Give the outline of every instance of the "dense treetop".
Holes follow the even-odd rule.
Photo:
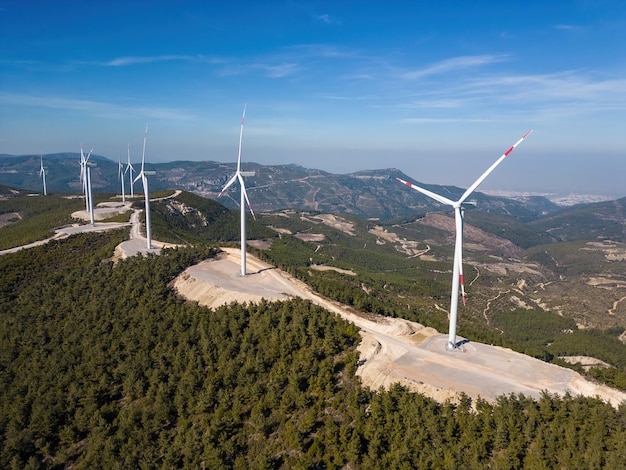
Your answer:
[[[164,251],[160,257],[133,258],[114,264],[110,260],[114,247],[126,236],[122,230],[106,234],[81,235],[0,258],[0,414],[0,467],[7,468],[365,468],[620,468],[626,454],[626,408],[615,409],[593,398],[544,396],[537,402],[521,396],[505,396],[492,405],[481,401],[440,404],[398,386],[373,392],[363,388],[354,374],[358,358],[355,348],[360,338],[354,326],[303,300],[226,306],[213,310],[182,300],[167,285],[184,268],[216,253],[207,246]]]

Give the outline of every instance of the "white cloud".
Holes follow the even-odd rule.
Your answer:
[[[524,75],[512,76],[508,75],[500,76],[484,77],[465,83],[468,93],[497,96],[508,101],[515,100],[524,100],[524,102],[570,102],[574,104],[591,103],[602,105],[610,105],[618,109],[626,109],[626,79],[617,79],[593,80],[578,73],[569,71],[552,74]]]
[[[221,58],[209,57],[202,55],[163,55],[159,56],[132,56],[115,58],[101,65],[117,67],[124,66],[172,61],[187,62],[194,62],[216,64],[224,63],[226,60]]]
[[[436,63],[427,67],[402,74],[402,78],[409,79],[417,79],[432,75],[436,75],[446,73],[455,70],[471,68],[492,64],[506,60],[506,56],[482,55],[477,55],[473,56],[463,56],[447,59]]]
[[[464,118],[405,118],[407,119],[402,119],[398,122],[412,124],[427,124],[431,123],[438,124],[461,123],[479,123],[494,122],[493,119]]]
[[[331,25],[340,25],[341,23],[340,19],[335,18],[328,14],[320,14],[322,15],[317,15],[316,18],[317,19],[322,22]]]
[[[228,65],[223,67],[218,71],[218,75],[223,77],[245,75],[250,73],[254,70],[261,70],[267,78],[283,78],[295,74],[300,68],[297,63],[285,63],[277,64],[257,62],[256,63],[244,64],[241,63]]]
[[[566,31],[580,31],[584,29],[583,27],[577,25],[567,24],[557,24],[553,26],[554,29]]]
[[[124,57],[116,58],[104,64],[110,66],[125,66],[139,64],[153,63],[157,62],[170,61],[189,60],[189,56],[167,55],[163,56],[136,56]]]
[[[265,71],[267,76],[273,78],[282,78],[287,76],[292,75],[297,72],[299,68],[298,64],[294,63],[286,63],[282,64],[273,65],[269,64],[254,64],[253,67],[258,68]]]
[[[126,118],[130,115],[144,118],[161,119],[180,121],[188,121],[195,118],[186,111],[171,108],[140,106],[131,106],[107,103],[98,101],[61,97],[41,96],[7,93],[0,92],[0,103],[10,106],[30,107],[58,109],[70,111],[75,111],[101,117],[118,118]]]

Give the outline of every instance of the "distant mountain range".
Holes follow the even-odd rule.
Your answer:
[[[397,177],[413,182],[452,199],[460,197],[464,190],[454,186],[432,185],[417,181],[395,168],[361,171],[349,174],[339,175],[295,165],[262,165],[254,163],[243,163],[243,169],[256,172],[255,176],[246,178],[247,189],[254,209],[259,213],[287,209],[298,209],[339,214],[348,214],[367,219],[393,220],[399,218],[421,216],[431,211],[448,210],[438,203],[396,181]],[[182,189],[216,200],[221,189],[235,170],[235,163],[176,161],[157,164],[146,164],[147,169],[156,171],[156,175],[150,178],[151,191],[162,189]],[[513,199],[476,192],[473,196],[479,213],[499,214],[519,223],[537,223],[549,216],[567,218],[568,211],[539,195]],[[41,192],[40,155],[0,155],[0,183],[15,188]],[[56,193],[80,192],[79,171],[80,153],[44,154],[44,166],[47,170],[47,191]],[[118,163],[102,156],[92,155],[91,159],[97,164],[92,170],[92,187],[99,192],[120,193]],[[617,208],[625,203],[608,202],[588,205],[598,208],[607,208],[594,212],[603,223],[610,219],[615,225],[613,233],[623,231],[618,220],[624,216]],[[238,207],[239,196],[238,188],[234,188],[218,200],[229,208]],[[141,193],[141,185],[137,183],[134,190]],[[125,187],[128,193],[128,178]]]
[[[271,211],[285,209],[302,209],[324,212],[350,214],[365,218],[391,219],[425,213],[439,207],[439,204],[397,182],[396,177],[412,181],[411,177],[396,169],[367,170],[349,174],[339,175],[295,165],[262,165],[254,163],[244,163],[244,169],[256,172],[256,176],[247,178],[247,190],[256,211]],[[216,199],[221,189],[235,170],[235,163],[177,161],[158,164],[147,164],[145,168],[157,171],[150,181],[151,190],[176,188],[187,190],[206,197]],[[0,183],[17,188],[41,192],[40,155],[0,155]],[[554,212],[559,207],[543,197],[529,197],[519,200],[476,193],[474,198],[482,210],[514,215],[524,220],[532,220],[543,214]],[[81,188],[79,180],[79,166],[80,154],[75,153],[44,154],[44,165],[47,170],[47,187],[50,192],[79,192]],[[98,165],[92,169],[92,186],[94,191],[115,193],[120,191],[117,163],[103,156],[92,155],[91,159]],[[461,195],[463,190],[453,186],[431,185],[420,182],[424,187],[453,198]],[[237,207],[239,196],[236,187],[219,200],[227,207]],[[140,184],[134,188],[141,192]]]

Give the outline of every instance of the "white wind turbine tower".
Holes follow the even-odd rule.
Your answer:
[[[455,215],[455,226],[456,232],[453,267],[452,285],[449,326],[449,331],[447,348],[453,350],[457,348],[456,335],[459,289],[460,284],[464,303],[466,299],[465,297],[464,284],[462,270],[462,244],[464,211],[462,206],[468,197],[499,164],[529,135],[533,132],[530,130],[510,148],[481,175],[463,194],[456,202],[452,200],[405,181],[396,177],[398,181],[430,197],[443,204],[450,205],[454,209]]]
[[[80,182],[83,188],[83,193],[85,197],[85,209],[87,213],[89,210],[89,204],[87,187],[86,172],[86,163],[87,159],[85,157],[82,146],[81,144],[80,153]],[[89,154],[90,155],[91,151]]]
[[[242,138],[246,108],[245,104],[244,107],[241,123],[239,143],[239,147],[236,173],[232,177],[227,183],[217,197],[220,197],[234,182],[238,180],[240,185],[240,216],[241,244],[241,269],[240,274],[243,278],[247,274],[246,269],[246,217],[245,206],[246,204],[254,220],[256,219],[248,198],[243,177],[248,176],[255,176],[255,171],[241,171],[241,160]]]
[[[130,159],[130,146],[128,143],[128,158],[127,167],[124,173],[125,175],[126,171],[129,171],[130,191],[130,197],[133,198],[134,196],[134,187],[133,172],[135,171]]]
[[[90,215],[90,222],[92,226],[95,224],[94,217],[94,213],[92,196],[91,179],[91,173],[90,168],[96,164],[88,161],[93,151],[93,147],[85,158],[83,151],[81,144],[81,180],[82,180],[84,189],[86,206],[86,210]]]
[[[122,202],[125,203],[125,185],[124,181],[125,173],[124,166],[121,162],[121,159],[118,159],[118,178],[121,182],[121,188]]]
[[[43,165],[43,158],[41,154],[40,159],[40,169],[39,174],[42,178],[43,184],[43,195],[47,195],[46,178],[46,170]]]
[[[141,166],[141,170],[133,182],[135,182],[141,178],[144,191],[145,203],[145,217],[146,231],[147,249],[149,250],[152,248],[151,243],[151,234],[150,211],[149,197],[148,180],[147,176],[156,174],[156,171],[146,171],[144,167],[145,163],[145,148],[147,136],[148,126],[146,128],[144,135],[142,158]]]

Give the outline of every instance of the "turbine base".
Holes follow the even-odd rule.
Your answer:
[[[464,341],[462,341],[457,343],[447,342],[445,346],[446,351],[463,353],[466,351],[463,345]]]

